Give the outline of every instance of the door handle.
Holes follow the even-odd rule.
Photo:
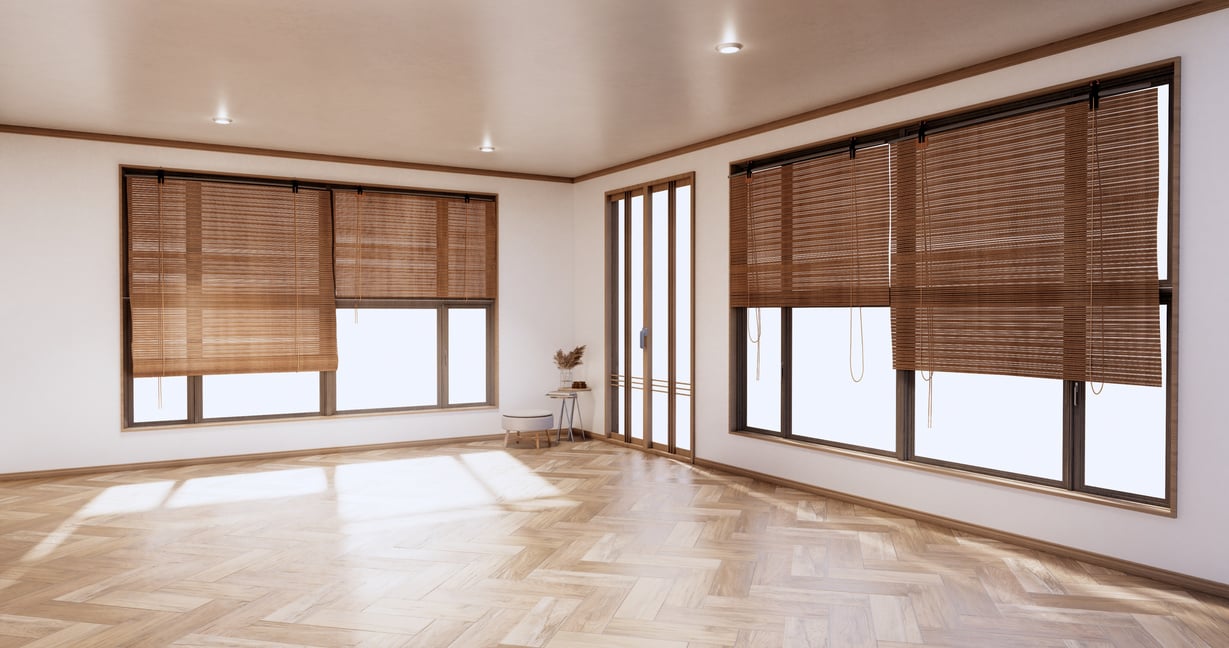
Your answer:
[[[642,350],[646,348],[646,342],[648,335],[649,331],[647,327],[640,330],[639,339],[639,348]]]

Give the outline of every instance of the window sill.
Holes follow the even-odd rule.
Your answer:
[[[404,409],[387,409],[366,411],[340,412],[328,416],[317,414],[293,414],[205,420],[197,423],[171,422],[164,424],[154,422],[134,425],[121,425],[121,433],[132,433],[205,428],[225,426],[331,420],[387,416],[401,416],[423,414],[459,413],[465,412],[498,411],[498,405],[470,405],[442,408],[437,407]]]
[[[880,463],[908,469],[919,470],[940,475],[965,479],[1011,488],[1050,495],[1165,517],[1176,518],[1176,508],[1172,505],[1167,507],[1116,499],[1094,494],[1068,490],[1051,486],[1019,481],[952,468],[902,460],[892,457],[783,438],[754,432],[731,430],[731,435],[776,443],[798,448]]]

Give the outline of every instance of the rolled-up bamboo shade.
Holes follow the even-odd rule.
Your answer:
[[[333,286],[330,194],[326,191],[246,184],[169,178],[162,182],[152,176],[127,177],[128,269],[132,373],[136,377],[335,370],[337,363]]]
[[[368,191],[334,190],[336,294],[338,298],[363,299],[494,299],[497,291],[497,255],[495,206],[492,201],[465,200],[460,198]]]
[[[1160,386],[1159,286],[1157,269],[1158,141],[1156,90],[1106,97],[1094,113],[1085,103],[1056,107],[930,135],[923,146],[908,142],[893,147],[896,213],[893,234],[892,322],[894,363],[897,369],[982,373]]]
[[[890,207],[888,146],[860,150],[854,159],[841,153],[730,178],[731,306],[739,307],[887,306],[888,300]]]

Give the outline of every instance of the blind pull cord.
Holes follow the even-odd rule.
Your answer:
[[[761,353],[760,340],[762,338],[761,319],[761,309],[757,307],[755,310],[755,315],[756,333],[754,338],[751,337],[750,330],[748,328],[748,339],[755,347],[756,355],[755,378],[756,382],[760,382]]]
[[[466,195],[464,198],[464,209],[465,215],[464,219],[463,242],[463,259],[462,280],[463,284],[462,293],[462,298],[466,300],[470,299],[471,258],[470,260],[471,251],[469,245],[469,239],[471,223],[474,217],[470,196]]]
[[[296,180],[292,185],[292,222],[294,241],[294,268],[293,272],[294,278],[295,309],[294,326],[294,352],[296,363],[296,372],[301,371],[301,353],[299,352],[300,320],[299,268],[299,235],[297,215],[297,198],[299,191],[298,184]]]
[[[856,375],[854,368],[854,342],[853,325],[855,302],[855,295],[860,296],[860,243],[858,201],[856,173],[856,138],[851,138],[849,148],[855,249],[855,280],[850,292],[849,329],[849,341],[848,360],[850,377],[855,384],[861,382],[865,375],[865,345],[863,316],[861,304],[857,304],[859,346],[860,352],[860,369]]]
[[[158,201],[158,222],[159,226],[158,249],[158,279],[160,303],[159,316],[159,335],[161,368],[160,374],[157,378],[157,409],[163,410],[163,376],[165,372],[165,335],[164,318],[165,308],[163,236],[163,196],[164,172],[160,170],[157,177]]]
[[[1099,153],[1099,127],[1098,120],[1099,98],[1099,84],[1094,81],[1089,96],[1092,128],[1093,168],[1095,174],[1094,185],[1095,189],[1093,209],[1096,217],[1098,275],[1096,280],[1102,280],[1104,275],[1104,256],[1103,233],[1104,224],[1102,204],[1103,196],[1101,165]],[[1095,280],[1088,280],[1088,327],[1090,331],[1086,352],[1088,356],[1088,384],[1093,396],[1099,396],[1105,387],[1104,382],[1094,382],[1094,361],[1093,344],[1096,339],[1097,323],[1104,332],[1103,309],[1095,306],[1094,293]]]
[[[863,380],[865,372],[865,361],[864,332],[862,306],[857,307],[858,330],[861,362],[860,372],[856,376],[854,375],[853,346],[854,335],[853,331],[854,311],[853,307],[850,308],[849,319],[849,369],[851,378],[854,383],[859,383]]]
[[[356,247],[356,295],[357,299],[353,314],[355,326],[359,323],[359,308],[357,304],[362,298],[362,270],[363,234],[362,207],[363,188],[358,186],[356,197],[357,224]]]
[[[762,337],[761,309],[757,306],[755,310],[756,334],[753,339],[748,328],[748,339],[755,346],[756,354],[755,379],[759,383],[761,376],[761,352],[760,341]],[[745,183],[747,194],[747,211],[746,216],[749,245],[754,250],[753,231],[751,225],[751,215],[753,211],[753,193],[752,189],[753,179],[750,165],[748,165],[745,177]]]
[[[918,152],[920,157],[921,177],[920,186],[922,197],[923,235],[924,257],[925,261],[924,270],[927,286],[931,285],[930,259],[931,245],[931,230],[926,162],[925,122],[919,127],[918,142]],[[924,381],[927,385],[927,429],[933,428],[933,398],[934,386],[933,355],[933,333],[934,321],[929,321],[927,328],[927,339],[926,352],[931,358],[931,363],[923,363],[932,369],[920,372]]]

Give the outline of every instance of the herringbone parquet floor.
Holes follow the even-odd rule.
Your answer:
[[[0,483],[0,648],[155,646],[414,646],[681,647],[754,646],[1049,646],[1066,648],[1229,646],[1229,602],[1073,561],[593,441],[540,450],[506,449],[494,441]]]

